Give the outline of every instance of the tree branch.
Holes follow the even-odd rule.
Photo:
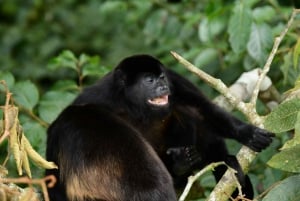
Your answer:
[[[222,81],[211,76],[207,74],[183,58],[178,54],[174,52],[170,53],[189,70],[197,75],[204,81],[217,90],[225,97],[226,97],[231,104],[245,115],[249,120],[253,124],[263,129],[263,121],[261,117],[257,114],[256,109],[256,103],[259,91],[261,84],[265,78],[270,69],[271,64],[280,44],[282,40],[285,36],[290,27],[293,22],[295,17],[300,11],[299,9],[294,9],[285,29],[281,33],[278,37],[275,38],[274,44],[271,52],[261,72],[256,85],[254,89],[253,94],[249,103],[246,103],[238,99]],[[215,188],[210,195],[207,200],[210,201],[223,201],[227,200],[232,193],[236,187],[236,182],[234,182],[234,178],[230,176],[230,171],[226,171],[226,172],[222,178],[215,187]],[[244,172],[247,173],[251,163],[254,159],[257,153],[245,146],[243,146],[237,155],[237,158]]]
[[[186,198],[189,192],[192,187],[193,183],[202,175],[206,172],[212,170],[216,167],[220,165],[227,165],[223,162],[215,162],[217,163],[212,163],[206,166],[197,173],[194,175],[193,175],[188,178],[188,182],[181,196],[180,195],[179,201],[184,201]]]

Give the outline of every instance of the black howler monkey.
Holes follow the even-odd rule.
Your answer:
[[[63,111],[50,127],[48,131],[47,150],[47,159],[55,162],[59,165],[59,170],[47,170],[45,174],[55,174],[59,182],[53,189],[49,189],[50,196],[54,201],[61,200],[92,201],[96,200],[119,201],[145,201],[176,200],[175,195],[168,172],[172,175],[176,187],[184,184],[188,175],[194,170],[216,161],[224,161],[237,170],[244,192],[250,199],[253,195],[252,187],[248,178],[244,176],[235,157],[228,155],[223,138],[233,138],[256,151],[260,151],[271,143],[273,135],[266,131],[245,123],[232,116],[215,105],[203,95],[196,86],[178,74],[166,68],[156,59],[147,55],[137,55],[123,59],[114,70],[99,80],[96,84],[85,89],[70,106]],[[218,167],[214,173],[218,181],[227,168]]]

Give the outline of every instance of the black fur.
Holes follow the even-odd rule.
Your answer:
[[[165,68],[157,59],[147,55],[136,55],[125,59],[111,72],[94,85],[87,88],[81,93],[71,106],[64,111],[52,125],[48,132],[47,159],[58,163],[60,169],[47,171],[47,175],[53,173],[59,178],[59,184],[49,192],[52,197],[60,195],[65,196],[65,188],[75,188],[74,184],[70,187],[68,180],[72,179],[72,174],[67,172],[73,170],[75,175],[89,184],[98,183],[101,187],[90,192],[91,200],[114,200],[113,197],[100,197],[108,192],[108,188],[117,195],[118,200],[134,200],[132,196],[139,196],[141,200],[157,201],[162,200],[175,200],[171,182],[161,163],[157,158],[156,153],[166,166],[173,178],[177,187],[185,184],[187,177],[195,170],[215,161],[224,161],[237,170],[244,192],[248,198],[253,198],[253,190],[249,178],[244,176],[235,157],[228,155],[223,138],[233,138],[256,151],[260,151],[271,143],[273,134],[241,121],[216,106],[202,94],[196,86],[178,74]],[[148,99],[168,95],[169,103],[162,106],[154,106],[148,103]],[[114,183],[116,176],[111,172],[102,170],[109,167],[121,170],[122,178],[119,183]],[[226,170],[226,167],[218,167],[214,173],[218,181]],[[104,187],[102,177],[108,178],[112,182]],[[132,182],[140,187],[135,189],[130,185],[132,177],[138,177]],[[88,176],[88,171],[91,167],[95,169],[95,175]]]
[[[56,162],[59,166],[59,172],[55,170],[48,170],[47,174],[54,174],[58,179],[58,184],[53,189],[49,189],[50,201],[63,201],[67,200],[86,201],[96,200],[119,201],[175,201],[176,197],[173,188],[172,180],[165,167],[152,148],[144,139],[140,133],[114,114],[104,106],[96,105],[72,105],[65,109],[55,122],[52,125],[49,130],[47,153],[47,158]]]

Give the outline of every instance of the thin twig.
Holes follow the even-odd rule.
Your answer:
[[[42,127],[47,128],[49,127],[49,124],[48,123],[44,121],[35,114],[32,112],[34,111],[32,111],[20,106],[18,106],[20,110],[26,113],[34,120],[39,123]]]
[[[215,89],[225,97],[227,98],[230,103],[231,104],[238,108],[239,110],[245,114],[248,114],[249,112],[248,108],[246,103],[242,102],[235,97],[235,96],[223,82],[219,79],[217,79],[206,73],[200,69],[195,66],[191,63],[175,52],[171,50],[171,54],[182,64],[189,70],[195,74],[199,76],[199,78]]]
[[[194,182],[202,175],[206,172],[212,170],[216,167],[220,165],[227,165],[223,162],[215,162],[217,163],[212,163],[208,165],[202,169],[194,175],[189,177],[188,180],[188,182],[184,190],[179,199],[179,201],[184,201],[186,198]]]
[[[285,28],[280,34],[279,36],[275,38],[274,44],[271,52],[264,66],[260,76],[256,84],[250,103],[254,106],[256,105],[258,95],[260,86],[263,80],[269,71],[270,69],[271,64],[278,50],[280,44],[290,28],[297,14],[300,13],[300,9],[294,9],[290,18]],[[255,109],[256,109],[256,107],[252,107]]]

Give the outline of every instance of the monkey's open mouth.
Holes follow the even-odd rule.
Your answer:
[[[159,106],[163,106],[168,104],[168,95],[162,95],[164,96],[155,97],[157,98],[149,99],[148,101],[150,104]]]

